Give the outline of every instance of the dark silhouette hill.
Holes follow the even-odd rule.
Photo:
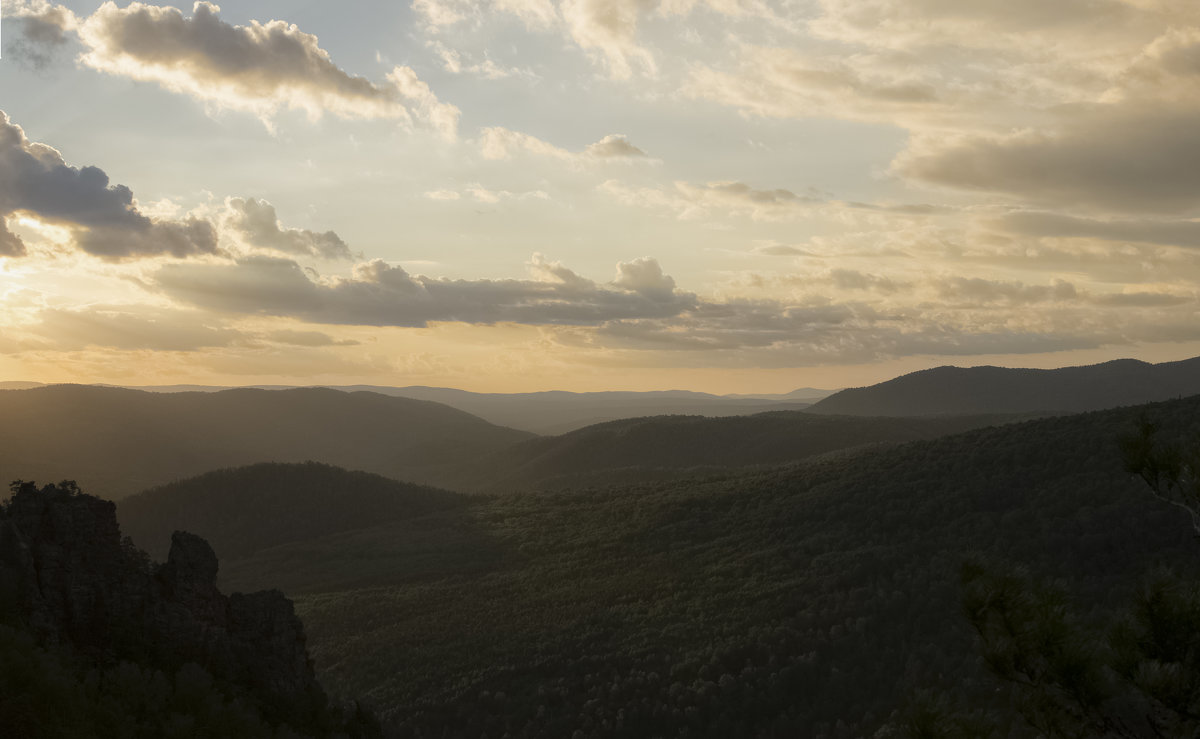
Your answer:
[[[946,366],[912,373],[869,387],[845,389],[813,404],[808,410],[814,413],[878,416],[905,416],[947,414],[1054,412],[1079,412],[1166,400],[1200,393],[1200,357],[1181,361],[1153,364],[1131,359],[1117,360],[1095,365],[1050,369],[1014,369],[988,366],[964,368]]]
[[[1151,567],[1168,565],[1187,578],[1200,576],[1200,550],[1185,513],[1152,497],[1123,467],[1119,443],[1144,411],[1159,424],[1164,439],[1187,439],[1200,431],[1200,396],[1141,408],[1124,408],[996,426],[845,455],[828,455],[772,469],[566,492],[473,496],[465,508],[271,548],[227,564],[226,582],[243,588],[278,582],[298,602],[323,679],[338,694],[370,694],[403,731],[422,736],[569,736],[621,725],[614,735],[675,737],[784,736],[893,736],[915,689],[927,687],[960,698],[975,711],[993,711],[1013,739],[1033,736],[989,678],[963,614],[957,574],[965,558],[1000,558],[1062,583],[1086,612],[1125,602]]]
[[[473,469],[474,479],[463,482],[464,487],[500,491],[533,487],[554,488],[690,476],[720,469],[784,464],[813,456],[872,444],[897,443],[930,438],[1015,420],[1012,416],[967,416],[948,418],[870,418],[818,415],[797,411],[776,411],[736,417],[666,416],[626,419],[599,424],[558,436],[533,438],[485,458]]]
[[[174,531],[166,563],[155,564],[120,535],[112,503],[80,492],[72,483],[40,487],[26,483],[14,486],[14,495],[0,508],[0,663],[0,734],[13,737],[68,736],[331,736],[345,727],[316,680],[303,629],[290,601],[276,590],[226,596],[215,587],[218,563],[212,549],[200,536]]]
[[[185,480],[174,482],[120,500],[118,514],[123,531],[153,556],[163,556],[164,550],[158,543],[167,541],[171,532],[183,528],[205,538],[222,558],[243,557],[272,546],[424,516],[436,511],[464,506],[464,496],[444,490],[404,483],[370,473],[349,471],[329,465],[310,462],[301,464],[263,463],[240,468],[218,470]]]
[[[240,389],[211,393],[154,393],[96,386],[61,385],[0,392],[0,479],[75,479],[87,490],[112,498],[212,470],[269,461],[286,462],[318,461],[417,482],[437,482],[447,470],[456,471],[462,464],[532,436],[528,433],[495,426],[466,413],[439,404],[364,392],[349,393],[316,388],[275,391]]]

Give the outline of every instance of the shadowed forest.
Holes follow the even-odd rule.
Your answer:
[[[79,479],[59,485],[16,484],[0,519],[0,573],[6,596],[0,640],[0,728],[30,736],[69,736],[85,720],[102,736],[875,737],[1192,736],[1200,687],[1200,546],[1194,526],[1200,395],[1136,405],[1105,401],[1105,381],[1156,365],[1074,368],[1075,395],[1060,408],[1027,391],[1028,377],[978,373],[977,397],[962,413],[852,415],[820,410],[840,392],[806,411],[782,410],[730,417],[662,416],[613,421],[550,437],[514,431],[439,404],[358,391],[260,390],[158,394],[112,388],[57,386],[0,392],[6,420],[1,468],[14,480]],[[292,683],[240,667],[246,630],[295,617],[246,613],[237,593],[266,591],[295,610],[299,632],[256,663],[291,665]],[[104,630],[148,629],[158,647],[139,649]],[[896,409],[885,383],[850,399]],[[1187,389],[1167,382],[1143,386],[1141,396],[1173,397]],[[197,628],[233,646],[193,643]],[[79,567],[99,589],[78,594]],[[140,443],[158,454],[131,454]]]

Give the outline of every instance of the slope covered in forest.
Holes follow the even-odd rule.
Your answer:
[[[941,418],[872,418],[818,415],[797,411],[776,411],[736,417],[664,416],[625,419],[591,426],[563,435],[526,440],[480,460],[472,469],[473,479],[463,483],[464,487],[500,491],[530,488],[564,488],[678,478],[733,469],[785,464],[821,454],[879,444],[893,444],[957,433],[974,428],[1019,420],[1016,416],[961,416]]]
[[[241,468],[217,470],[189,479],[170,483],[121,500],[117,508],[122,530],[153,556],[165,556],[165,545],[173,531],[184,528],[208,540],[220,557],[243,557],[270,546],[419,517],[465,504],[463,496],[439,489],[405,483],[369,473],[349,471],[326,464],[310,463],[262,463]]]
[[[341,694],[368,695],[406,731],[428,735],[597,736],[870,736],[899,717],[917,687],[944,690],[1000,712],[1010,737],[1028,736],[1021,722],[1003,711],[961,611],[957,572],[967,557],[1001,558],[1066,583],[1086,611],[1124,600],[1151,566],[1167,564],[1189,577],[1200,574],[1197,544],[1184,515],[1153,498],[1123,470],[1117,442],[1134,428],[1139,409],[1120,409],[992,427],[852,455],[825,457],[772,470],[610,488],[472,498],[466,507],[272,548],[227,564],[224,581],[239,588],[277,582],[295,599],[308,625],[323,680]],[[1145,408],[1169,438],[1184,438],[1200,430],[1200,397]]]

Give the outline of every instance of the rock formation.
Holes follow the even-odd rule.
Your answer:
[[[265,716],[294,723],[316,722],[327,704],[306,651],[304,631],[290,601],[277,591],[225,596],[216,587],[218,559],[206,541],[187,532],[175,532],[167,562],[158,566],[120,534],[113,503],[80,492],[72,482],[38,488],[28,482],[15,486],[10,502],[0,512],[0,600],[5,611],[13,614],[44,643],[68,646],[85,658],[104,664],[127,659],[172,672],[188,662],[199,664],[216,678],[244,689],[261,707]]]

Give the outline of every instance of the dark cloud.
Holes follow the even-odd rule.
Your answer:
[[[26,247],[19,237],[9,231],[3,217],[0,217],[0,257],[17,257],[26,255]]]
[[[350,259],[353,255],[342,239],[332,231],[317,233],[313,231],[282,227],[277,218],[275,208],[267,201],[251,198],[247,199],[232,199],[228,202],[230,213],[227,223],[252,246],[295,255],[313,256],[325,259]]]
[[[1200,220],[1117,219],[1099,220],[1045,212],[1021,211],[1004,215],[991,221],[991,225],[1009,233],[1025,236],[1069,238],[1073,237],[1187,247],[1200,247]]]
[[[1030,285],[1020,282],[997,281],[978,278],[952,277],[935,281],[934,286],[940,298],[954,303],[981,304],[995,303],[1024,304],[1074,300],[1079,295],[1073,284],[1062,280],[1056,280],[1049,285]]]
[[[621,318],[674,316],[696,302],[694,296],[673,290],[674,283],[651,258],[620,265],[617,279],[610,287],[596,284],[555,263],[536,257],[530,266],[538,280],[452,280],[410,275],[405,269],[378,261],[357,265],[351,278],[313,279],[292,260],[257,257],[230,264],[181,264],[164,266],[155,274],[154,285],[176,300],[220,312],[295,317],[312,323],[331,324],[420,327],[436,321],[456,321],[479,324],[510,322],[537,325],[594,325]]]
[[[130,189],[122,185],[110,185],[108,176],[97,167],[76,168],[66,165],[60,154],[49,146],[29,141],[20,127],[14,124],[0,110],[0,219],[19,213],[29,213],[42,220],[66,226],[72,231],[76,247],[102,258],[113,259],[168,254],[179,257],[217,252],[216,232],[207,221],[192,219],[178,222],[153,220],[139,212]],[[15,256],[25,253],[24,246],[15,235],[3,229],[0,233],[0,254]]]
[[[1196,210],[1200,201],[1200,107],[1145,104],[1095,106],[1066,112],[1063,127],[1055,133],[1025,133],[1005,138],[977,138],[955,142],[928,142],[898,159],[895,169],[908,177],[948,187],[1004,193],[1030,202],[1130,212],[1174,213]]]

